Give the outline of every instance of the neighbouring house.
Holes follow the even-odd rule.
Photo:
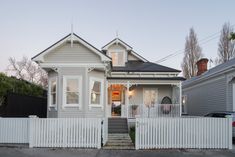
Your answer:
[[[177,75],[181,72],[178,70],[150,62],[146,59],[134,51],[132,47],[118,38],[111,41],[99,50],[73,32],[32,58],[36,62],[44,69],[48,72],[49,79],[48,94],[48,106],[47,117],[122,117],[126,118],[166,116],[181,116],[181,82],[185,79]]]
[[[219,111],[235,111],[235,59],[232,59],[209,70],[207,68],[208,59],[203,58],[197,62],[198,71],[197,76],[187,80],[182,83],[182,94],[183,92],[182,98],[183,112],[192,115],[201,116],[206,114],[210,112]]]

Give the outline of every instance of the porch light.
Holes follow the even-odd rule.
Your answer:
[[[133,93],[133,91],[128,91],[129,100],[131,97],[132,99]]]

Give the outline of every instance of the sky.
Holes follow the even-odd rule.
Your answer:
[[[235,4],[235,0],[139,0],[41,0],[0,0],[0,71],[5,71],[9,63],[9,57],[13,57],[19,60],[24,56],[31,58],[45,49],[71,32],[71,23],[73,23],[73,29],[75,33],[99,49],[107,43],[116,37],[116,33],[118,30],[118,37],[130,45],[138,53],[147,59],[152,62],[158,61],[164,57],[177,51],[182,53],[185,45],[185,39],[191,27],[195,29],[199,41],[206,38],[201,46],[204,57],[214,60],[217,56],[218,42],[221,28],[225,22],[230,22],[231,26],[235,24],[235,14],[234,10]],[[174,68],[181,69],[181,65],[183,53],[164,61],[159,64]],[[211,36],[211,38],[206,37]]]

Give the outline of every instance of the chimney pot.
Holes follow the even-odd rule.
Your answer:
[[[207,67],[208,59],[206,58],[200,58],[202,59],[198,60],[196,64],[197,66],[198,71],[197,72],[197,76],[198,76],[207,71]]]

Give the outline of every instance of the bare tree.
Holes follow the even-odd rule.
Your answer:
[[[7,69],[7,74],[10,75],[17,77],[15,78],[23,79],[30,82],[40,85],[44,87],[48,86],[47,85],[47,73],[36,63],[24,56],[20,61],[16,61],[16,59],[11,57],[9,59],[10,64]]]
[[[235,44],[232,40],[231,42],[231,37],[234,37],[233,31],[233,27],[229,24],[231,23],[225,23],[221,31],[220,39],[218,45],[218,58],[216,58],[216,64],[220,64],[226,62],[235,56]]]
[[[181,64],[182,70],[183,70],[183,74],[186,79],[188,79],[194,76],[196,76],[197,72],[196,62],[202,57],[203,57],[202,50],[200,46],[199,45],[198,41],[197,36],[193,28],[190,28],[190,31],[188,36],[186,36],[186,40],[184,54],[183,60]]]

